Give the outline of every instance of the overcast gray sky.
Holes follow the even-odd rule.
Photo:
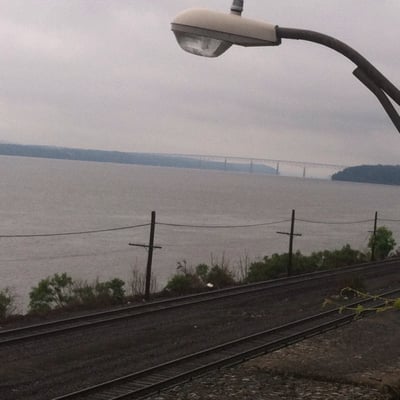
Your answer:
[[[279,47],[261,48],[233,47],[219,58],[209,59],[191,55],[179,49],[170,30],[170,22],[176,14],[186,8],[201,7],[229,12],[231,0],[0,0],[0,141],[125,151],[196,154],[210,154],[322,162],[350,165],[362,163],[399,164],[400,137],[374,96],[352,76],[353,64],[332,50],[310,43],[286,40]],[[400,88],[400,0],[290,0],[266,1],[246,0],[244,16],[263,20],[282,26],[316,30],[336,37],[358,50],[396,85]]]

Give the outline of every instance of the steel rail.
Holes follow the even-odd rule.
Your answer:
[[[154,393],[215,369],[240,363],[247,360],[288,346],[310,337],[320,334],[352,322],[358,314],[354,312],[349,312],[345,315],[339,314],[340,307],[270,329],[215,346],[156,366],[130,374],[77,391],[57,397],[51,400],[70,400],[75,399],[98,400],[102,399],[115,400],[141,398],[146,395]],[[354,307],[371,303],[378,307],[385,305],[385,301],[378,302],[370,298],[352,302],[346,306]],[[380,295],[385,297],[400,293],[400,288]]]
[[[57,320],[10,329],[6,329],[0,330],[0,346],[7,345],[68,332],[116,322],[116,321],[139,317],[159,312],[230,298],[263,291],[282,288],[317,280],[355,272],[372,270],[399,263],[397,258],[378,262],[354,265],[330,270],[318,271],[310,273],[272,280],[238,286],[207,292],[200,293],[156,301],[144,304],[124,307]]]

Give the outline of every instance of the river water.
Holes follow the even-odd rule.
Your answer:
[[[303,235],[295,238],[294,249],[306,254],[315,250],[339,248],[347,242],[357,249],[366,249],[369,233],[373,228],[374,212],[378,211],[379,223],[392,229],[396,239],[400,242],[400,216],[399,187],[251,174],[72,161],[10,157],[0,156],[0,206],[0,288],[11,287],[17,294],[22,308],[27,304],[29,290],[41,279],[58,272],[66,272],[74,278],[91,281],[118,277],[128,281],[134,269],[144,271],[148,254],[144,248],[129,246],[129,243],[146,244],[149,238],[149,226],[101,233],[44,237],[7,237],[3,236],[74,232],[123,227],[149,223],[152,210],[156,211],[158,223],[194,226],[156,225],[155,244],[163,248],[154,251],[153,270],[160,289],[176,270],[177,262],[186,260],[188,265],[196,265],[201,262],[224,261],[235,269],[247,256],[251,261],[276,252],[285,252],[288,248],[288,236],[277,234],[277,231],[289,232],[292,208],[296,210],[295,232]],[[241,227],[237,226],[280,222],[284,222],[263,226]],[[229,226],[226,228],[213,228],[195,227],[202,226]]]

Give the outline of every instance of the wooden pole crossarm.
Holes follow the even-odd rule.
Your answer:
[[[142,247],[147,249],[151,246],[148,245],[142,244],[129,243],[129,247],[130,246]],[[155,249],[162,249],[162,247],[160,246],[153,245],[152,248]]]

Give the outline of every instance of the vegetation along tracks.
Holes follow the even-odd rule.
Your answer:
[[[93,327],[97,325],[107,324],[117,321],[147,315],[154,313],[228,298],[242,295],[255,293],[271,289],[277,289],[300,284],[312,281],[325,279],[351,273],[372,271],[377,269],[381,270],[384,267],[399,264],[399,260],[395,259],[390,259],[384,261],[362,264],[334,269],[315,272],[311,273],[255,283],[236,286],[228,288],[195,294],[155,301],[138,305],[134,305],[62,319],[55,320],[33,325],[29,325],[11,329],[6,329],[0,330],[0,346],[7,345],[58,334],[81,329]]]
[[[343,313],[339,313],[341,307],[330,310],[244,337],[225,343],[140,371],[127,375],[58,397],[52,400],[70,400],[74,399],[99,400],[103,399],[114,400],[141,398],[166,388],[183,382],[217,368],[236,364],[247,360],[282,348],[305,339],[336,328],[352,322],[359,313],[347,310]],[[350,303],[347,307],[357,308],[359,306],[367,307],[371,304],[375,307],[384,306],[386,302],[368,298]],[[400,293],[400,288],[380,295],[385,297]]]

